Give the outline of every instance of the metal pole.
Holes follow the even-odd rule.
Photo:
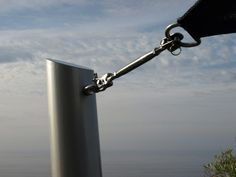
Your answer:
[[[97,116],[96,103],[96,99],[95,94],[88,96],[84,95],[82,91],[85,85],[91,84],[94,75],[93,71],[87,68],[49,59],[47,59],[48,98],[51,135],[51,148],[52,170],[52,177],[102,177],[99,140]]]

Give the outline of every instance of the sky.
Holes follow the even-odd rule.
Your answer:
[[[49,150],[49,126],[47,102],[46,67],[46,58],[51,58],[89,67],[100,75],[117,70],[157,46],[164,36],[165,28],[172,23],[193,5],[196,0],[150,0],[146,1],[136,0],[103,0],[99,1],[91,0],[6,0],[0,0],[0,128],[0,166],[13,165],[16,169],[22,158],[27,160],[28,165],[31,164],[30,157],[34,154],[40,160],[36,163],[41,163],[40,158],[48,158]],[[97,101],[99,125],[101,148],[102,152],[109,151],[188,152],[196,151],[203,152],[214,152],[235,147],[236,135],[236,39],[236,34],[230,34],[204,38],[201,45],[190,49],[184,47],[180,56],[174,56],[166,51],[151,61],[123,77],[114,81],[114,86],[102,93],[97,94]]]

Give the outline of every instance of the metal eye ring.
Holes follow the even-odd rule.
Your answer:
[[[165,34],[166,38],[171,38],[171,34],[170,33],[172,29],[177,27],[181,27],[181,26],[180,24],[176,22],[176,23],[171,24],[168,26],[167,27],[165,31]],[[200,45],[201,41],[200,38],[199,40],[194,40],[196,41],[191,43],[181,42],[180,40],[180,46],[185,47],[194,47]]]

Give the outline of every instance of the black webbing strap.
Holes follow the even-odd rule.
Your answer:
[[[201,37],[205,37],[215,35],[223,34],[232,33],[236,32],[236,0],[198,0],[184,15],[177,20],[181,27],[183,27],[195,40],[199,40]]]

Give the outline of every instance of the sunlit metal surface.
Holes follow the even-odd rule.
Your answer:
[[[51,130],[51,148],[52,170],[52,177],[102,177],[101,167],[99,139],[95,93],[89,97],[83,94],[82,89],[87,85],[91,84],[94,75],[93,71],[87,68],[53,60],[47,59],[48,98],[49,113]]]

